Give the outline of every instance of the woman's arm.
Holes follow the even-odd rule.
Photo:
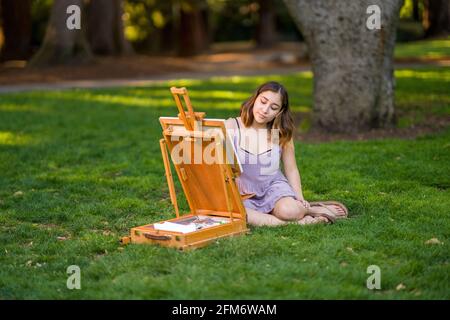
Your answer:
[[[298,196],[299,200],[304,200],[301,185],[301,180],[295,157],[295,149],[294,144],[292,139],[283,147],[282,154],[282,159],[284,168],[284,172],[287,179],[290,185]]]

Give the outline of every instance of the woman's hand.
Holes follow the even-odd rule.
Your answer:
[[[300,204],[306,208],[310,208],[311,207],[308,201],[307,201],[303,199],[299,199],[301,200],[296,200],[300,202]]]

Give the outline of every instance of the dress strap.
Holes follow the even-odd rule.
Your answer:
[[[238,117],[234,118],[236,122],[238,127],[239,137],[238,146],[240,146],[241,140],[241,135],[239,122],[237,118]]]

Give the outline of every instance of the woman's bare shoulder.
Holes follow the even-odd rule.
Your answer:
[[[231,117],[225,120],[225,127],[228,129],[234,129],[238,126],[236,126],[236,121],[234,117]]]

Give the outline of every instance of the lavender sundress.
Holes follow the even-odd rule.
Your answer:
[[[233,140],[243,171],[236,181],[240,194],[255,194],[254,196],[243,201],[245,207],[255,210],[262,213],[271,213],[277,201],[283,197],[289,197],[298,198],[279,167],[282,149],[277,143],[271,147],[273,148],[259,154],[254,154],[242,148],[240,143],[241,137],[240,126],[240,121],[236,118],[233,119],[237,122],[238,134],[235,134]]]

